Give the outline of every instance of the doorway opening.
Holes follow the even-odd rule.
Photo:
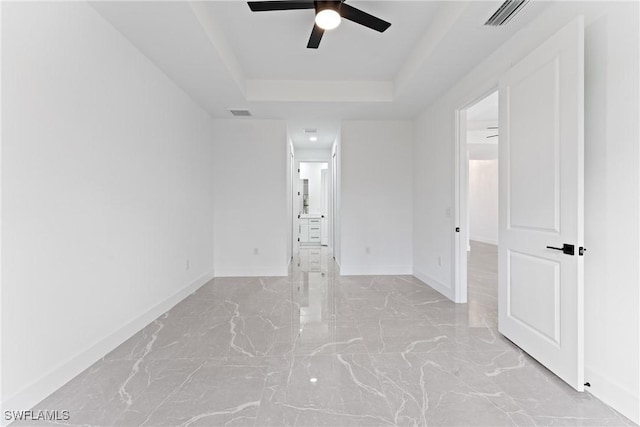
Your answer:
[[[328,162],[318,162],[302,161],[298,163],[297,196],[297,218],[298,222],[297,239],[300,248],[314,246],[328,246],[329,226],[329,197],[330,183],[329,166]]]
[[[292,261],[301,253],[301,248],[306,251],[319,249],[331,259],[336,256],[338,250],[336,243],[340,239],[339,218],[339,161],[340,121],[304,121],[290,121],[287,125],[289,150],[290,176],[287,180],[289,192],[288,215],[291,233],[289,235]]]
[[[478,262],[482,263],[482,268],[497,272],[498,220],[498,204],[499,200],[498,175],[499,114],[498,101],[498,92],[494,90],[458,111],[458,120],[459,126],[457,144],[456,221],[460,231],[456,234],[455,257],[455,301],[461,303],[470,303],[470,307],[483,299],[489,299],[488,303],[497,305],[497,283],[486,283],[486,289],[477,289],[473,291],[483,293],[480,299],[477,294],[470,298],[468,286],[470,276],[469,271],[476,268]]]

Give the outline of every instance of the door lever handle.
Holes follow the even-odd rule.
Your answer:
[[[564,253],[562,254],[571,255],[575,255],[575,246],[570,244],[569,244],[564,243],[562,248],[550,246],[546,246],[547,249],[551,249],[561,251]]]

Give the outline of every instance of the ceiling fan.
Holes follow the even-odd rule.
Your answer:
[[[343,18],[380,32],[384,32],[392,24],[344,3],[345,0],[337,1],[326,1],[301,0],[297,1],[249,1],[248,5],[253,12],[274,11],[308,9],[315,9],[315,23],[306,48],[318,49],[319,45],[325,30],[330,30],[336,28],[340,23]]]

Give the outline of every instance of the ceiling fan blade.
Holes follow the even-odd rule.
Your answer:
[[[383,32],[392,25],[388,22],[383,20],[344,3],[341,4],[340,15],[344,18],[380,32]]]
[[[247,2],[250,8],[253,12],[272,11],[287,10],[310,9],[314,9],[314,1],[310,0],[305,1],[301,0],[299,1],[251,1]]]
[[[318,48],[321,40],[324,33],[323,29],[314,24],[314,26],[309,40],[307,46],[307,48],[311,48],[316,49]]]

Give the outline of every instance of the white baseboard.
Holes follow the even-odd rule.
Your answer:
[[[584,387],[587,391],[625,416],[637,424],[640,424],[640,395],[638,390],[630,390],[622,386],[610,378],[587,367],[585,369],[585,381],[590,383],[590,387]]]
[[[412,275],[412,266],[379,265],[344,265],[340,267],[340,275],[346,276],[350,275]]]
[[[268,266],[264,267],[257,267],[221,268],[216,268],[215,277],[261,277],[259,276],[268,277],[279,277],[288,276],[288,263],[280,267],[272,267]]]
[[[451,300],[454,301],[454,289],[448,286],[424,272],[418,269],[414,268],[412,274],[417,278],[435,290]]]
[[[194,292],[214,277],[213,272],[207,272],[173,295],[148,310],[128,323],[122,326],[110,335],[101,339],[85,350],[74,356],[36,381],[28,385],[13,395],[3,400],[0,405],[3,415],[5,410],[29,410],[44,399],[124,342],[157,318]],[[8,422],[2,417],[0,424],[4,425]]]

